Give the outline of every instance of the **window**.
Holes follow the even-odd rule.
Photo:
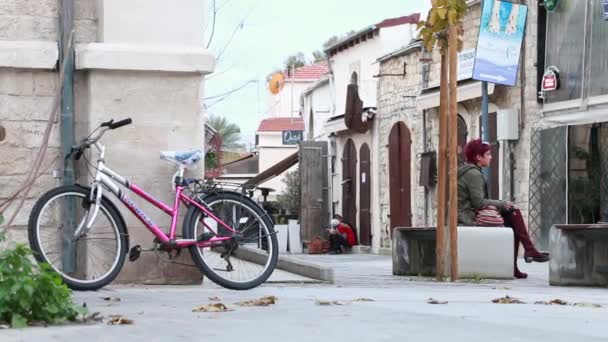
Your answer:
[[[601,186],[601,157],[599,151],[599,127],[596,125],[582,125],[578,126],[570,126],[569,131],[568,176],[568,224],[586,224],[595,223],[600,220]]]
[[[608,43],[608,21],[604,19],[604,13],[601,0],[596,0],[593,4],[591,16],[592,16],[592,33],[590,47],[590,74],[589,95],[592,96],[604,95],[608,94]]]
[[[608,95],[608,61],[606,57],[608,53],[608,21],[604,20],[603,0],[579,0],[575,1],[562,1],[555,12],[547,13],[547,25],[545,55],[545,67],[556,66],[560,72],[561,89],[546,93],[545,103],[552,103],[579,99],[590,96]],[[542,65],[539,63],[539,73],[543,73]]]
[[[547,22],[546,67],[554,65],[560,70],[561,86],[559,90],[546,93],[546,103],[551,103],[582,98],[582,85],[583,65],[585,45],[585,25],[586,5],[587,1],[575,1],[563,2],[559,5],[555,12],[548,13]],[[541,74],[545,70],[539,70]]]

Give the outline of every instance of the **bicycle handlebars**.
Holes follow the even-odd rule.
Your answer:
[[[89,137],[82,140],[79,144],[72,147],[70,153],[64,158],[67,159],[75,153],[75,160],[79,160],[86,149],[90,148],[90,146],[96,143],[103,135],[107,130],[111,130],[119,128],[128,125],[132,123],[132,118],[126,118],[115,123],[113,119],[107,122],[103,122],[100,126],[100,128],[106,127],[108,129],[101,130],[101,132],[97,134],[97,136],[93,138]]]

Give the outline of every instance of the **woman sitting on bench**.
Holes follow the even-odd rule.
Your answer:
[[[514,234],[514,278],[527,278],[527,274],[520,271],[517,266],[517,258],[520,241],[525,250],[524,257],[526,262],[547,262],[549,258],[548,254],[539,252],[535,247],[531,240],[521,213],[514,203],[506,201],[488,199],[488,193],[487,182],[482,172],[482,167],[489,167],[492,157],[489,144],[483,142],[479,139],[468,142],[464,151],[467,162],[458,169],[458,224],[470,226],[480,225],[477,215],[479,211],[490,206],[496,207],[500,212],[499,221],[501,215],[505,226],[512,227]]]

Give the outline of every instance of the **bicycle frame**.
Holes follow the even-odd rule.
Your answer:
[[[194,205],[224,228],[234,233],[234,229],[217,217],[207,208],[183,193],[184,186],[176,186],[175,197],[172,207],[155,198],[139,187],[104,165],[105,146],[96,142],[94,146],[99,150],[100,155],[97,161],[97,171],[91,192],[90,199],[93,207],[83,219],[76,230],[74,236],[79,236],[83,229],[85,234],[91,227],[98,213],[104,187],[114,194],[147,228],[162,243],[170,243],[172,247],[181,248],[196,245],[201,248],[214,246],[223,241],[230,240],[232,237],[217,237],[217,232],[203,220],[201,221],[205,227],[216,235],[207,241],[199,242],[195,239],[175,239],[177,222],[180,208],[180,202],[187,206]],[[167,234],[158,226],[132,201],[128,197],[115,182],[120,184],[167,214],[171,217],[171,224],[169,234]],[[176,175],[181,178],[185,168],[180,166]]]

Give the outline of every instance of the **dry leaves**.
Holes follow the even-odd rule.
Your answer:
[[[100,322],[103,320],[103,316],[100,315],[100,312],[95,312],[83,317],[83,321],[84,323],[91,322]]]
[[[554,299],[550,301],[539,301],[535,302],[535,304],[546,305],[571,305],[577,307],[602,308],[600,307],[603,307],[599,304],[582,302],[571,304],[563,300],[559,299]]]
[[[599,304],[591,303],[579,302],[581,303],[577,303],[573,304],[573,306],[578,307],[585,307],[595,308],[599,308],[603,307]]]
[[[109,325],[129,325],[134,323],[134,321],[130,319],[126,318],[121,315],[110,315],[110,320],[106,323]]]
[[[261,298],[253,300],[244,301],[236,303],[237,305],[246,307],[257,306],[268,306],[276,303],[277,299],[277,297],[273,296],[266,296]]]
[[[120,298],[116,297],[103,297],[102,299],[105,301],[120,302],[121,300]]]
[[[567,302],[560,299],[552,299],[554,300],[546,301],[538,301],[533,304],[548,305],[568,305],[568,303]]]
[[[208,297],[209,301],[220,301],[223,300],[219,297]]]
[[[525,304],[525,303],[516,298],[507,296],[504,297],[495,299],[492,300],[493,303],[502,304]]]
[[[449,302],[447,301],[441,301],[431,298],[430,297],[427,301],[428,304],[446,304]]]
[[[347,301],[329,300],[325,300],[315,299],[315,304],[322,306],[328,306],[335,305],[339,306],[346,305],[350,304],[354,302],[370,302],[374,301],[373,299],[365,298],[358,298],[351,300]]]
[[[213,303],[211,304],[203,305],[192,309],[192,312],[225,312],[234,311],[232,310],[227,307],[222,303]]]
[[[357,302],[371,302],[375,301],[373,299],[365,298],[357,298],[352,301]]]

